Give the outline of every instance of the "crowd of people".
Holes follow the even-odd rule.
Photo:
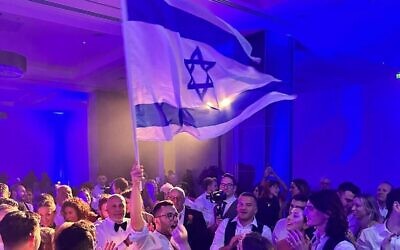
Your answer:
[[[195,198],[192,189],[193,183],[179,182],[176,173],[169,172],[165,183],[160,183],[160,179],[145,179],[143,167],[137,165],[132,168],[129,182],[125,177],[116,178],[108,185],[107,177],[103,175],[98,176],[96,185],[86,184],[76,190],[67,185],[55,184],[53,190],[48,186],[37,192],[38,185],[30,186],[20,180],[12,185],[0,182],[0,249],[12,250],[61,249],[88,250],[92,249],[105,250],[126,249],[173,250],[227,250],[231,249],[254,250],[264,249],[289,250],[342,250],[363,249],[392,250],[400,248],[400,189],[394,188],[390,183],[382,182],[373,196],[362,193],[359,187],[350,182],[344,182],[335,189],[331,188],[329,178],[322,178],[319,190],[311,191],[308,182],[302,179],[293,179],[288,187],[275,173],[271,167],[267,167],[259,184],[239,194],[237,192],[238,183],[236,178],[228,173],[211,171],[201,176],[203,192]]]

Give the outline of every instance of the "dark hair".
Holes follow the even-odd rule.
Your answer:
[[[18,202],[10,198],[0,198],[0,205],[4,204],[18,209],[19,207],[19,206]]]
[[[297,194],[296,196],[295,194],[292,198],[292,200],[300,201],[303,202],[307,202],[308,198],[308,196],[303,194]]]
[[[124,191],[120,194],[125,198],[130,199],[131,195],[131,189],[128,189]]]
[[[247,234],[246,234],[243,240],[242,241],[242,249],[245,250],[273,250],[273,246],[270,241],[266,238],[260,235],[260,234],[256,232],[252,232]]]
[[[232,181],[234,186],[238,185],[237,184],[236,178],[231,174],[230,173],[226,173],[222,175],[221,179],[225,177],[230,178]]]
[[[22,243],[26,242],[32,234],[36,227],[38,231],[40,228],[39,222],[40,220],[38,215],[34,213],[27,211],[13,211],[6,214],[3,219],[0,223],[0,232],[5,248],[12,248],[17,246]]]
[[[354,184],[350,182],[344,182],[339,185],[338,190],[341,194],[342,193],[346,191],[350,191],[351,192],[355,195],[356,195],[356,196],[360,194],[360,188],[358,187]]]
[[[165,206],[174,206],[173,202],[169,200],[163,200],[158,202],[157,202],[154,207],[152,212],[153,216],[157,217],[156,216],[157,214],[160,209]]]
[[[93,225],[86,221],[82,220],[72,224],[72,225],[62,230],[57,237],[55,241],[55,246],[56,250],[94,250],[95,234],[95,230]]]
[[[302,194],[308,196],[310,193],[310,189],[309,185],[307,181],[303,179],[293,179],[292,181],[296,186],[299,190],[300,194]]]
[[[114,179],[112,183],[115,187],[120,189],[121,191],[122,192],[128,189],[129,188],[129,184],[127,180],[126,179],[122,177],[117,177],[119,178]]]
[[[204,178],[202,182],[202,186],[204,190],[207,190],[207,187],[213,183],[213,182],[217,182],[217,179],[214,177],[208,177]]]
[[[257,205],[257,200],[256,196],[252,193],[248,192],[244,192],[240,194],[239,197],[242,197],[240,196],[245,197],[252,197]]]
[[[393,210],[393,205],[396,201],[400,203],[400,188],[395,188],[397,189],[393,189],[388,193],[386,201],[386,206],[388,210],[388,212],[386,218],[387,219],[389,218]]]
[[[64,215],[66,207],[69,207],[74,208],[77,214],[78,220],[83,220],[81,219],[87,220],[93,222],[97,219],[97,215],[93,212],[91,210],[90,206],[80,198],[76,197],[74,197],[66,200],[63,204],[61,210],[63,215]]]
[[[313,204],[316,209],[330,216],[329,217],[325,230],[327,236],[333,239],[345,239],[345,236],[348,229],[348,224],[346,216],[344,210],[343,206],[336,192],[332,190],[322,190],[313,194],[309,197],[309,201]]]

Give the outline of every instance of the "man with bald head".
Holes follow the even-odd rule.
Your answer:
[[[106,207],[108,212],[109,217],[104,220],[96,226],[96,230],[97,246],[102,249],[106,246],[106,242],[114,242],[118,250],[130,249],[134,249],[132,243],[128,238],[129,234],[133,232],[131,227],[129,218],[125,218],[126,212],[126,201],[120,194],[111,195],[107,201]]]
[[[64,223],[64,218],[61,213],[63,202],[70,198],[72,198],[72,189],[67,185],[60,185],[56,187],[56,197],[55,202],[56,200],[56,214],[54,219],[54,223],[55,223],[57,227]]]
[[[207,225],[203,216],[201,212],[190,208],[184,205],[185,199],[185,194],[182,188],[178,187],[174,187],[168,192],[167,198],[172,201],[178,212],[178,224],[184,225],[187,231],[188,235],[188,241],[191,248],[193,250],[209,249],[211,242],[211,238],[208,233],[207,229]]]

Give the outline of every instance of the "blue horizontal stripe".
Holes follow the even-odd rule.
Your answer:
[[[263,87],[256,89],[246,91],[239,94],[229,107],[220,110],[205,108],[178,108],[166,103],[142,104],[136,105],[137,127],[146,127],[155,126],[162,127],[174,124],[180,126],[185,125],[197,128],[216,125],[227,122],[238,116],[249,106],[267,94],[273,91],[277,91],[281,92],[283,88],[282,83],[273,82]]]
[[[181,37],[205,43],[211,46],[221,54],[245,65],[254,66],[256,65],[252,59],[248,57],[246,53],[235,36],[230,33],[225,31],[204,19],[194,16],[189,13],[169,5],[162,0],[127,0],[128,21],[140,21],[148,23],[160,25],[169,30],[179,33]]]

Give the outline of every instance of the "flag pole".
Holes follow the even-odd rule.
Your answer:
[[[130,49],[131,49],[127,41],[124,29],[124,23],[127,19],[126,2],[123,0],[121,0],[122,13],[123,19],[123,23],[122,27],[123,31],[125,56],[126,74],[127,85],[128,91],[128,95],[131,113],[132,127],[132,136],[134,151],[134,155],[135,163],[139,165],[140,165],[140,158],[138,141],[137,136],[137,129],[136,112],[134,98],[134,91],[132,71],[131,70],[129,66],[128,68],[129,63],[128,62],[128,57],[125,55],[129,54]]]

